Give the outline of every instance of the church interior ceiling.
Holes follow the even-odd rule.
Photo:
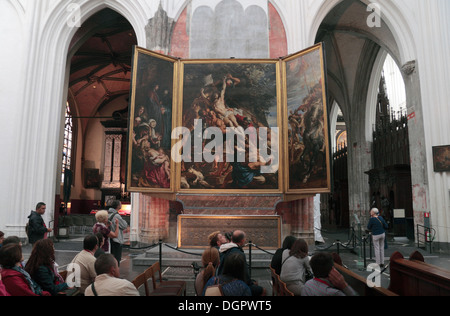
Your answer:
[[[76,106],[79,116],[85,128],[90,117],[98,116],[98,113],[114,100],[128,96],[130,87],[132,48],[137,43],[136,36],[132,27],[125,18],[111,10],[103,10],[85,23],[78,33],[83,38],[87,38],[72,57],[69,82],[69,97]]]

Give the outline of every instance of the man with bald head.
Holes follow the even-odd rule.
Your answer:
[[[220,264],[217,271],[218,276],[222,275],[224,264],[227,259],[230,255],[234,253],[238,254],[243,257],[246,263],[245,272],[245,281],[249,286],[252,292],[252,296],[261,296],[265,295],[266,291],[263,287],[257,285],[256,281],[250,279],[249,267],[248,266],[243,248],[246,243],[246,234],[241,230],[235,230],[232,235],[231,242],[226,244],[221,245],[219,250],[220,254]]]

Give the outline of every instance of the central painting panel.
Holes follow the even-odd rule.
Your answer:
[[[218,60],[190,60],[181,62],[180,86],[182,90],[180,96],[181,111],[179,129],[172,134],[172,138],[180,139],[172,151],[172,158],[180,163],[179,174],[179,190],[195,191],[216,190],[241,190],[245,192],[266,190],[279,193],[281,185],[279,159],[280,130],[281,122],[280,107],[279,66],[276,60]]]

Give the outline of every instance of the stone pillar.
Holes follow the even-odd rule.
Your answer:
[[[424,213],[429,211],[434,212],[429,207],[430,195],[428,181],[428,176],[426,150],[424,150],[424,144],[427,144],[425,140],[425,132],[423,120],[423,108],[421,103],[422,97],[421,98],[420,79],[418,71],[416,61],[411,61],[402,66],[402,72],[405,84],[407,103],[409,145],[411,168],[411,178],[413,205],[413,209],[414,225],[419,224],[424,225]],[[431,214],[432,220],[434,219],[434,214]]]
[[[298,238],[305,239],[310,246],[314,244],[314,197],[310,197],[305,199],[293,201],[291,203],[291,211],[292,235]]]
[[[170,201],[163,199],[152,197],[144,194],[140,194],[139,199],[139,229],[138,234],[140,242],[151,244],[161,239],[165,241],[169,238],[169,217]]]
[[[276,210],[277,214],[281,216],[282,220],[282,226],[283,230],[282,239],[290,235],[299,238],[305,239],[309,245],[313,245],[315,240],[314,235],[314,197],[306,197],[308,198],[287,202],[278,203]]]

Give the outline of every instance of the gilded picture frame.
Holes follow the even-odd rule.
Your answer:
[[[280,69],[278,60],[181,60],[179,80],[179,109],[178,126],[183,128],[185,132],[179,131],[191,144],[178,151],[182,157],[178,162],[177,175],[178,182],[177,192],[188,193],[282,193],[283,187],[280,147],[282,139],[281,90]],[[179,141],[179,148],[186,142]],[[206,134],[211,131],[211,135]]]
[[[314,194],[331,192],[327,102],[326,69],[323,44],[318,44],[301,52],[279,59],[181,60],[138,47],[134,47],[133,66],[130,95],[126,184],[128,192],[138,192],[175,199],[175,193],[190,194],[278,194],[291,195],[288,199]],[[143,108],[147,115],[139,113]],[[158,129],[161,125],[165,127],[164,131]],[[156,84],[161,89],[154,91]]]
[[[133,53],[133,70],[131,83],[129,113],[128,136],[127,171],[126,177],[127,191],[132,192],[173,193],[175,188],[175,165],[171,158],[172,143],[171,132],[176,123],[177,108],[176,104],[177,88],[178,59],[173,58],[135,46]]]
[[[432,147],[433,160],[433,164],[434,172],[450,172],[450,145],[446,145],[448,146],[438,146]]]
[[[246,232],[246,239],[254,244],[265,249],[272,250],[280,248],[282,243],[282,221],[281,216],[274,215],[246,216],[232,216],[198,215],[179,215],[177,218],[177,247],[181,249],[183,248],[194,249],[204,249],[208,247],[207,240],[210,233],[215,231],[219,231],[223,234],[231,232],[237,227]],[[208,227],[208,230],[199,230],[198,227]]]
[[[284,121],[288,125],[283,129],[284,137],[284,158],[286,186],[286,194],[309,194],[327,193],[331,191],[330,179],[329,134],[327,114],[327,78],[323,44],[320,43],[312,47],[282,59],[283,95]]]

